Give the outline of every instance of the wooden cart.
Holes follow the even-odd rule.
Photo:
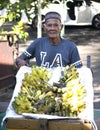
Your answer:
[[[48,119],[42,118],[38,119],[34,119],[18,118],[8,118],[6,121],[6,130],[74,130],[72,129],[77,130],[92,130],[92,126],[90,122],[86,120],[76,119],[67,118],[65,119]]]

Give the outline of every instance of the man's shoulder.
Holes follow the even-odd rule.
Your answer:
[[[62,40],[66,45],[71,46],[76,46],[76,44],[72,41],[68,39],[62,39]]]
[[[38,44],[43,42],[48,39],[46,38],[48,37],[39,37],[41,38],[37,38],[32,42],[36,44],[38,43]]]

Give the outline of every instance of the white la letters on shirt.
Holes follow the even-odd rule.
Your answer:
[[[49,62],[45,62],[45,58],[47,54],[47,52],[42,52],[40,53],[41,57],[41,62],[42,60],[41,65],[42,66],[43,66],[47,68],[49,68],[50,66],[50,68],[54,66],[62,66],[62,57],[60,53],[57,53],[52,61],[52,62],[51,66]]]

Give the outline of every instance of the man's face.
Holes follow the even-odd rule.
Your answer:
[[[61,22],[57,19],[51,18],[53,19],[48,19],[46,22],[44,28],[45,26],[45,30],[47,34],[49,37],[50,38],[58,38],[62,28]]]

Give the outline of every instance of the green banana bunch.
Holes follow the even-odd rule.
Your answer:
[[[31,104],[28,99],[26,94],[20,93],[19,92],[18,97],[15,97],[15,99],[12,104],[13,107],[16,112],[16,113],[21,114],[24,112],[32,112],[32,108]]]
[[[48,71],[46,68],[37,66],[32,66],[32,71],[30,74],[26,73],[22,82],[21,90],[20,92],[13,102],[12,105],[14,109],[18,114],[22,114],[23,112],[27,112],[42,114],[46,114],[62,116],[75,116],[75,117],[85,109],[86,105],[85,97],[86,95],[86,91],[84,85],[81,84],[78,72],[74,66],[73,65],[71,66],[67,66],[63,69],[62,69],[60,81],[59,79],[58,83],[53,83],[53,85],[48,84],[48,82],[52,75],[52,72]]]

